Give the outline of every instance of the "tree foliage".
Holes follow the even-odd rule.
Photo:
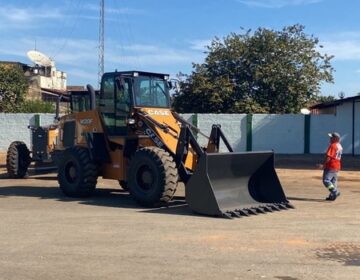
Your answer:
[[[248,31],[242,34],[233,33],[223,39],[215,38],[207,48],[207,55],[203,64],[193,64],[193,73],[181,81],[182,92],[174,97],[174,107],[179,112],[218,113],[298,113],[309,101],[314,99],[320,92],[320,86],[322,82],[333,82],[333,69],[330,63],[332,56],[321,54],[319,50],[321,47],[317,38],[304,34],[304,25],[294,25],[283,28],[280,32],[264,28],[259,28],[254,32]]]
[[[18,109],[18,112],[25,113],[55,113],[55,108],[54,104],[50,102],[46,102],[39,100],[24,100],[20,105]]]
[[[54,113],[55,109],[53,104],[48,102],[44,102],[40,100],[26,100],[25,97],[27,93],[29,85],[27,80],[21,68],[20,68],[15,65],[0,65],[0,112],[11,113]]]
[[[0,65],[0,112],[17,112],[19,109],[21,104],[24,100],[26,93],[28,89],[28,84],[23,72],[19,67],[11,65]]]

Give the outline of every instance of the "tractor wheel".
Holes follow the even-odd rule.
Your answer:
[[[72,147],[65,150],[58,168],[58,181],[61,189],[65,195],[73,197],[86,197],[91,195],[96,188],[97,180],[97,167],[95,163],[91,160],[88,149],[80,147]]]
[[[6,164],[8,174],[10,178],[23,178],[26,176],[28,168],[31,162],[30,153],[30,152],[25,143],[20,141],[16,141],[11,143],[7,151],[7,155]]]
[[[119,184],[121,188],[125,191],[128,191],[129,189],[127,181],[121,180],[119,180]]]
[[[128,184],[130,193],[139,204],[150,207],[155,207],[170,201],[175,193],[178,181],[178,171],[171,155],[167,152],[157,147],[146,147],[138,150],[130,161],[128,172]]]

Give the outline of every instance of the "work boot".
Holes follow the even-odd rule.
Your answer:
[[[338,191],[334,192],[331,192],[330,195],[325,199],[328,201],[332,201],[336,200],[337,197],[340,196],[340,192]]]

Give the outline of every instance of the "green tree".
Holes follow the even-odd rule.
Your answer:
[[[50,102],[46,102],[39,100],[24,100],[20,105],[17,112],[26,113],[55,113],[55,108],[54,104]]]
[[[0,65],[0,112],[17,112],[21,104],[24,100],[25,95],[28,89],[28,84],[23,72],[19,67],[11,65]]]
[[[174,107],[178,112],[247,113],[297,113],[311,100],[320,93],[320,82],[333,82],[333,69],[330,63],[332,56],[318,52],[320,47],[318,39],[304,34],[304,25],[293,25],[277,31],[259,27],[253,34],[250,30],[242,34],[233,33],[223,39],[215,38],[207,48],[207,56],[202,64],[193,64],[193,73],[181,81],[182,92],[174,97]]]
[[[44,102],[40,100],[26,100],[25,97],[28,90],[28,82],[21,68],[15,65],[0,65],[0,112],[13,113],[54,113],[55,109],[53,104],[49,102]]]

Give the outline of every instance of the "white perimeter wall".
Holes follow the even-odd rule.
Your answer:
[[[304,129],[305,124],[303,115],[287,114],[283,115],[263,114],[256,114],[252,116],[252,151],[273,150],[277,153],[284,154],[302,154],[304,151],[304,144],[305,140]],[[316,154],[325,152],[329,140],[326,133],[333,131],[338,131],[342,136],[341,138],[345,153],[352,154],[352,126],[353,128],[352,104],[348,103],[338,107],[337,115],[311,115],[310,128],[310,153]],[[247,143],[247,116],[244,114],[196,114],[182,114],[182,117],[191,123],[196,124],[205,135],[209,135],[211,130],[212,124],[221,124],[224,133],[233,147],[235,151],[246,151]],[[34,123],[34,114],[10,114],[0,113],[0,151],[6,151],[11,142],[16,140],[23,141],[30,147],[30,130],[27,128],[29,124]],[[355,145],[354,150],[356,155],[360,155],[360,103],[355,103],[355,122],[354,127]],[[40,114],[41,126],[49,125],[53,122],[54,114]],[[200,145],[207,145],[207,139],[201,135],[197,135]],[[221,151],[227,151],[222,144]]]
[[[355,117],[354,130],[354,134],[355,138],[354,140],[355,148],[354,150],[355,154],[360,154],[360,102],[356,102],[355,105],[355,114],[354,119]]]
[[[22,141],[26,143],[30,148],[30,129],[28,129],[28,125],[34,125],[35,121],[34,114],[12,114],[0,113],[0,151],[6,151],[11,142],[16,141]],[[44,126],[52,124],[55,116],[54,114],[40,114],[40,125]]]
[[[253,151],[269,150],[273,150],[277,153],[294,154],[300,154],[304,153],[304,115],[286,114],[287,115],[264,114],[254,114],[252,122],[252,147]]]
[[[353,154],[353,148],[356,155],[360,155],[360,103],[355,103],[354,117],[353,114],[353,104],[349,102],[338,105],[336,115],[311,115],[310,153],[321,153],[325,152],[329,139],[323,136],[330,132],[335,131],[341,134],[341,143],[344,149],[344,153],[349,154]],[[353,145],[353,136],[354,138],[354,148]]]
[[[246,114],[197,114],[197,125],[205,135],[210,135],[211,129],[213,124],[220,124],[221,128],[229,142],[235,151],[246,151],[246,130],[247,132],[246,123]],[[198,141],[202,146],[206,146],[209,140],[198,134]],[[226,151],[226,147],[224,145],[220,145],[220,151]]]
[[[326,150],[329,143],[329,138],[327,134],[332,131],[337,131],[336,126],[336,115],[317,115],[311,116],[310,127],[310,153],[324,153]]]

